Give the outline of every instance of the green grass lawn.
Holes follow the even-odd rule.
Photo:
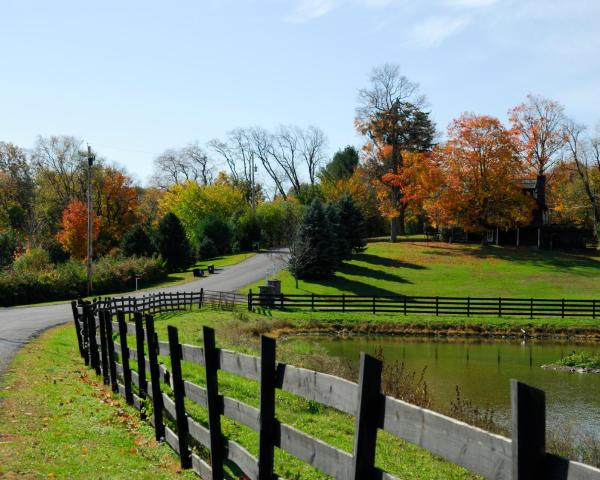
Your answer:
[[[592,251],[585,253],[540,251],[532,248],[520,248],[425,242],[421,237],[410,237],[394,244],[383,242],[370,243],[365,252],[354,256],[352,260],[343,263],[332,279],[313,281],[300,281],[299,288],[295,289],[295,281],[288,271],[279,272],[278,277],[282,282],[282,290],[288,293],[392,295],[397,294],[432,296],[510,297],[563,298],[600,298],[600,252]],[[263,282],[258,282],[243,289],[253,288],[255,292]]]
[[[106,478],[117,479],[145,479],[198,478],[189,472],[180,472],[178,458],[168,446],[155,444],[152,427],[139,420],[139,413],[106,388],[90,369],[84,367],[78,353],[74,329],[69,325],[48,331],[19,351],[0,385],[0,478],[52,478],[75,479]]]

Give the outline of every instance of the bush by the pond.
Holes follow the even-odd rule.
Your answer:
[[[600,369],[600,354],[593,355],[586,352],[577,352],[573,351],[573,352],[566,356],[560,359],[557,363],[559,365],[576,368]]]
[[[59,265],[53,265],[49,263],[44,266],[45,259],[43,254],[36,252],[33,256],[15,261],[16,267],[0,271],[0,306],[9,306],[59,300],[69,300],[85,295],[87,278],[85,263],[75,260],[70,260]],[[135,275],[141,275],[143,283],[149,283],[165,277],[167,273],[164,261],[159,258],[134,257],[128,258],[116,258],[104,257],[95,263],[93,273],[94,294],[104,294],[132,290],[135,286]]]

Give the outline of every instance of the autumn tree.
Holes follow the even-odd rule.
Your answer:
[[[509,111],[509,117],[513,132],[518,138],[517,146],[522,157],[530,165],[532,172],[538,175],[544,175],[548,173],[555,162],[559,159],[561,150],[565,144],[564,120],[564,107],[557,102],[537,95],[529,94],[526,100]]]
[[[22,148],[10,143],[0,142],[0,227],[13,229],[21,232],[31,237],[33,230],[33,215],[35,188],[31,170],[26,153]]]
[[[87,257],[87,228],[88,210],[86,205],[81,201],[77,199],[73,199],[67,205],[62,215],[61,226],[57,239],[66,251],[73,257],[83,259]],[[95,241],[98,237],[100,224],[100,220],[96,214],[92,211],[92,239]]]
[[[358,132],[367,137],[368,141],[364,148],[376,186],[380,193],[379,197],[382,214],[390,220],[390,241],[394,242],[398,234],[403,235],[405,231],[405,223],[406,203],[401,201],[406,192],[398,184],[382,179],[387,172],[398,173],[404,168],[404,152],[419,151],[427,151],[432,148],[435,134],[435,126],[429,117],[429,113],[423,110],[425,103],[424,97],[418,95],[418,86],[400,74],[399,66],[386,64],[373,70],[370,87],[359,92],[360,102],[355,121]]]
[[[581,198],[589,207],[593,215],[594,229],[596,237],[600,236],[600,128],[598,136],[584,136],[585,127],[569,120],[564,123],[564,128],[570,161],[581,183],[582,189],[584,194]]]
[[[517,154],[517,148],[511,135],[495,117],[465,114],[452,122],[448,130],[448,141],[437,155],[444,178],[442,189],[439,197],[435,203],[435,211],[446,225],[460,225],[466,232],[482,232],[490,228],[508,228],[527,223],[534,207],[532,200],[522,192],[521,183],[526,171],[526,167]]]

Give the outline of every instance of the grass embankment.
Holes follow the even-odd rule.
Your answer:
[[[600,354],[592,354],[585,352],[574,352],[560,359],[556,364],[562,366],[567,367],[571,367],[581,369],[592,369],[596,370],[600,369]]]
[[[90,369],[84,367],[79,356],[73,326],[65,326],[48,331],[19,351],[2,381],[0,391],[0,478],[54,478],[75,479],[104,478],[127,479],[135,478],[170,479],[180,472],[178,459],[168,446],[154,443],[152,427],[138,420],[139,413],[106,388]],[[186,471],[180,478],[197,478]]]
[[[333,278],[319,281],[301,281],[297,290],[293,278],[287,270],[279,272],[278,277],[282,282],[282,290],[287,293],[391,295],[486,297],[555,298],[588,299],[600,296],[600,251],[582,253],[551,251],[542,251],[532,248],[520,248],[427,242],[421,237],[409,237],[398,243],[392,244],[384,242],[369,243],[366,252],[354,256],[352,260],[343,263]],[[244,289],[253,288],[256,292],[260,281]]]

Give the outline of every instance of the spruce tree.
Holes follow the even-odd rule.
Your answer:
[[[334,204],[326,204],[325,209],[326,215],[330,225],[331,233],[331,242],[334,248],[335,258],[335,265],[338,267],[342,260],[346,258],[345,253],[348,247],[348,243],[344,237],[344,232],[341,231],[340,218],[337,206]]]
[[[157,250],[165,261],[168,269],[171,271],[181,270],[187,268],[191,262],[190,246],[184,230],[178,217],[172,213],[167,213],[160,221],[156,234],[155,241]]]
[[[339,199],[336,205],[339,217],[339,235],[344,241],[341,259],[349,259],[352,253],[360,253],[366,249],[366,242],[367,234],[366,226],[363,215],[354,202],[351,196],[346,194]]]
[[[325,278],[331,275],[335,269],[337,262],[333,232],[323,203],[316,198],[308,208],[303,217],[300,224],[289,264],[292,272],[298,278],[311,278],[316,279]]]

